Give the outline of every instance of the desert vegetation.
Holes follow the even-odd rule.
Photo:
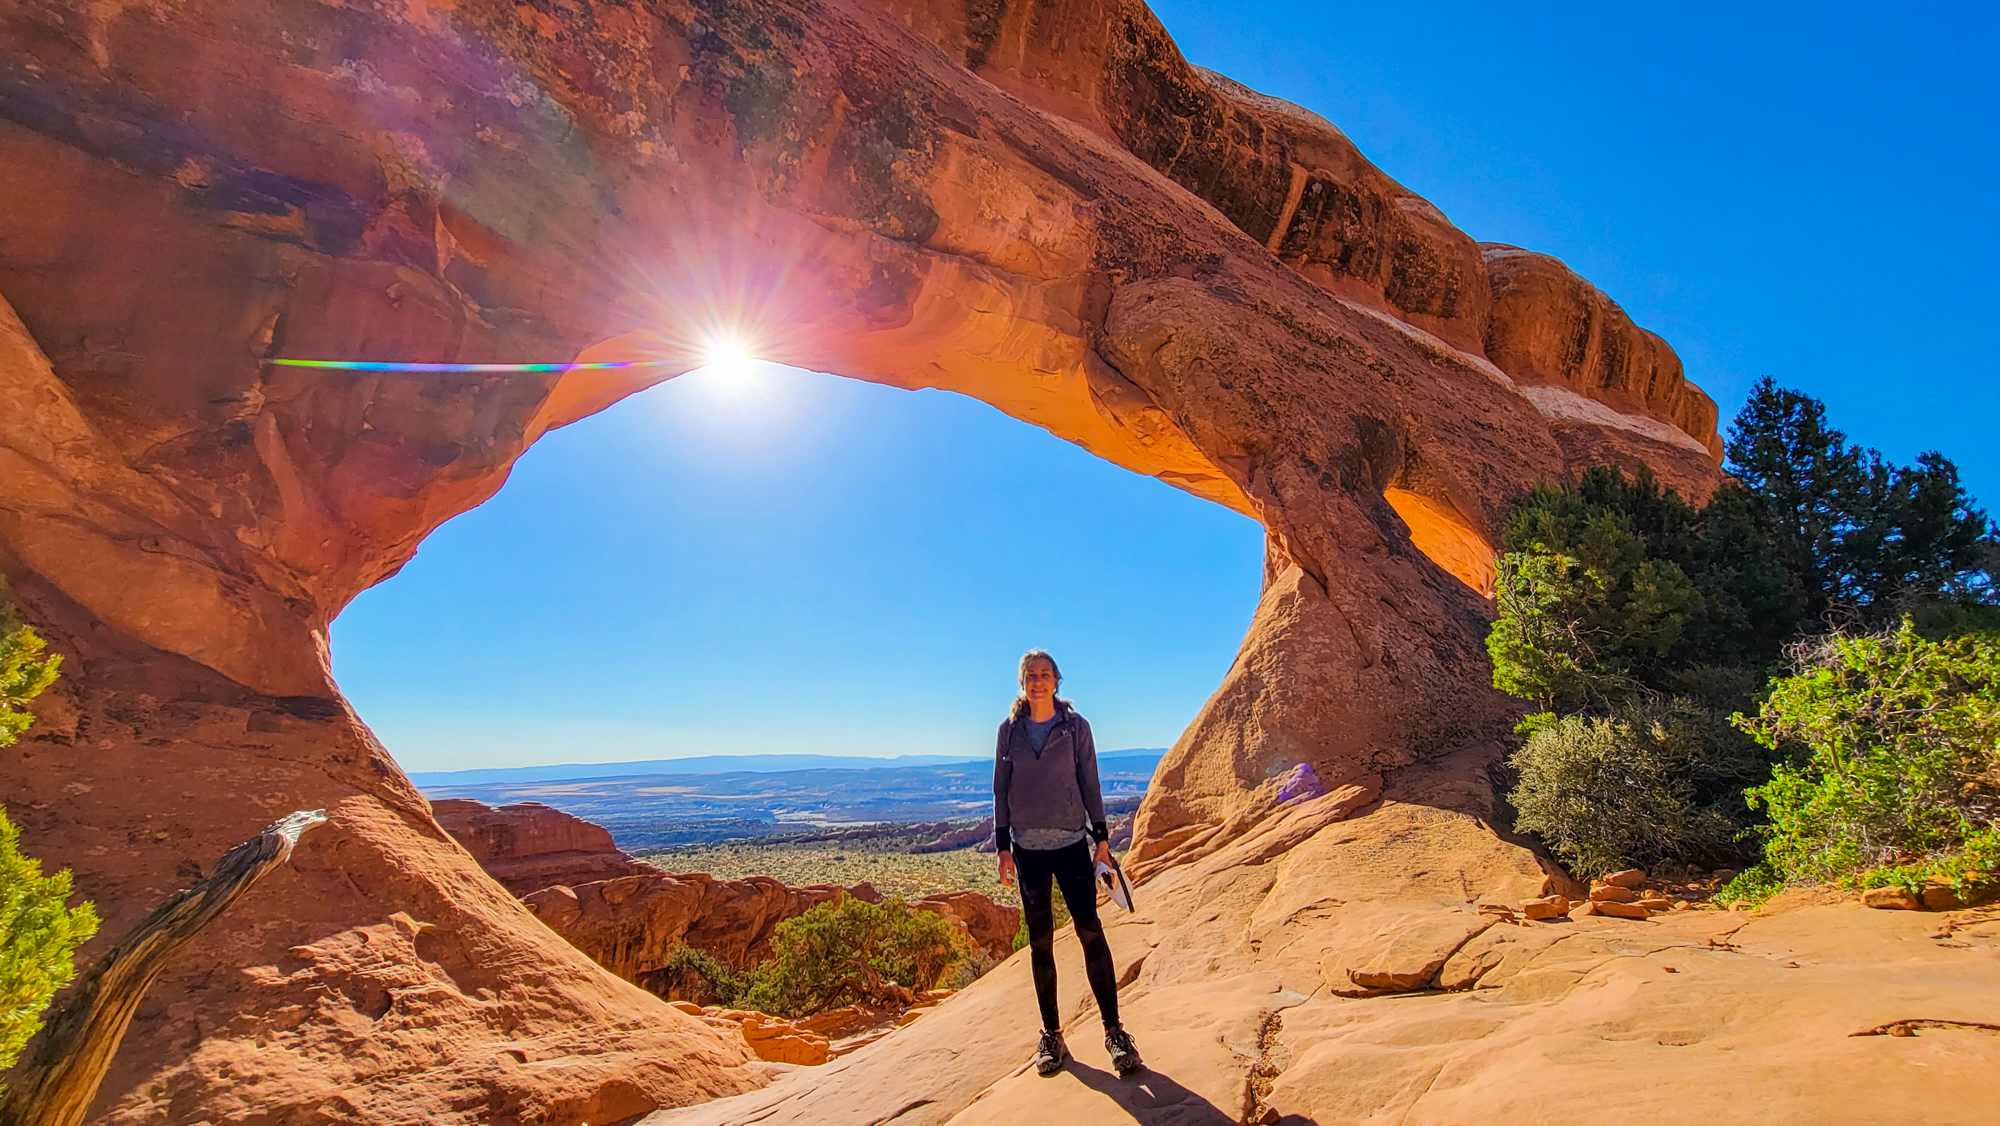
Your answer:
[[[0,1069],[11,1068],[40,1026],[51,998],[75,977],[73,952],[97,931],[98,919],[91,903],[69,906],[72,888],[69,870],[44,876],[38,861],[19,852],[19,829],[0,811]],[[0,599],[0,747],[12,746],[33,721],[25,705],[54,682],[59,674],[60,656],[45,655],[46,644],[31,627],[19,621],[10,605]]]
[[[678,948],[661,974],[667,996],[733,1008],[746,1008],[788,1017],[803,1017],[850,1005],[905,1008],[920,994],[936,988],[978,956],[972,944],[937,913],[914,909],[897,896],[878,904],[844,895],[779,924],[772,943],[773,956],[740,974],[710,954],[685,946]]]
[[[698,871],[729,879],[764,874],[792,886],[831,884],[849,886],[866,881],[885,895],[914,899],[930,893],[965,889],[1000,895],[995,857],[971,847],[930,852],[912,851],[938,834],[915,829],[904,831],[886,829],[875,835],[833,840],[808,840],[778,837],[689,845],[639,853],[640,858],[670,871]]]
[[[1748,866],[1723,896],[1756,899],[1792,882],[1868,886],[1943,881],[1964,894],[1994,882],[2000,785],[2000,543],[1946,457],[1925,452],[1913,466],[1894,465],[1830,427],[1822,403],[1764,380],[1736,419],[1726,442],[1730,480],[1698,507],[1641,473],[1593,468],[1573,486],[1532,490],[1509,518],[1495,586],[1499,615],[1487,639],[1496,686],[1538,707],[1516,730],[1523,740],[1510,762],[1517,828],[1537,834],[1581,876],[1632,868]]]

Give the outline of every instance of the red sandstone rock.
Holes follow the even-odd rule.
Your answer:
[[[1571,905],[1566,896],[1558,895],[1523,900],[1522,915],[1532,921],[1543,921],[1566,915]]]
[[[1644,920],[1650,917],[1651,911],[1646,907],[1634,902],[1612,901],[1593,901],[1595,915],[1626,919]]]
[[[961,390],[1119,464],[1254,516],[1269,532],[1268,584],[1234,667],[1168,756],[1135,822],[1133,852],[1215,873],[1271,863],[1338,820],[1325,805],[1240,816],[1275,772],[1305,762],[1333,789],[1504,737],[1515,708],[1491,688],[1482,648],[1495,529],[1519,489],[1605,459],[1650,466],[1691,491],[1714,480],[1713,430],[1664,350],[1545,262],[1501,266],[1318,118],[1190,67],[1140,3],[995,6],[914,0],[761,0],[698,16],[672,6],[327,5],[303,0],[195,0],[91,7],[29,2],[0,15],[0,64],[15,77],[1,144],[0,571],[68,664],[38,728],[0,770],[0,793],[32,850],[107,916],[90,958],[196,864],[290,809],[328,806],[334,821],[155,987],[111,1069],[97,1121],[478,1122],[499,1106],[527,1121],[603,1121],[762,1082],[735,1044],[607,974],[541,928],[456,845],[329,680],[326,632],[350,599],[405,564],[429,530],[489,497],[538,436],[698,362],[713,309],[739,309],[761,355],[898,386]],[[271,357],[491,361],[580,357],[669,360],[664,368],[505,377],[332,373],[266,365]],[[684,890],[619,888],[667,913]],[[1587,326],[1581,361],[1546,345]]]
[[[960,890],[927,895],[910,901],[910,905],[919,909],[933,911],[952,919],[962,926],[971,940],[992,957],[1003,958],[1013,952],[1012,942],[1020,928],[1021,912],[1020,907],[998,903],[978,891]]]
[[[752,1052],[760,1059],[773,1062],[807,1065],[823,1064],[829,1059],[829,1041],[825,1036],[798,1027],[794,1022],[760,1013],[748,1013],[740,1023],[743,1035]]]
[[[1898,910],[1919,910],[1923,906],[1918,897],[1908,889],[1903,887],[1880,887],[1866,890],[1861,897],[1865,905],[1872,908]]]
[[[1592,888],[1589,893],[1589,898],[1592,902],[1603,903],[1610,902],[1624,904],[1634,903],[1641,897],[1639,892],[1626,887],[1607,885],[1600,885]]]
[[[551,887],[529,894],[523,901],[544,923],[615,974],[652,989],[674,948],[685,945],[710,952],[735,969],[746,969],[769,956],[771,939],[778,923],[846,893],[877,902],[881,896],[865,883],[850,889],[827,884],[794,889],[770,877],[756,876],[735,880],[716,879],[705,874],[674,875],[654,870],[649,873],[568,887]]]
[[[1625,870],[1604,876],[1599,882],[1606,886],[1636,890],[1642,889],[1647,877],[1643,870],[1634,868]]]
[[[652,873],[657,870],[617,849],[607,829],[537,802],[521,802],[494,808],[470,799],[442,799],[430,803],[440,825],[473,855],[478,864],[515,895],[526,895],[541,888],[595,882],[623,876]]]

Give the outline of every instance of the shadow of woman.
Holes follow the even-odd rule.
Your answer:
[[[1078,1081],[1112,1099],[1137,1122],[1149,1126],[1238,1126],[1239,1118],[1224,1112],[1207,1099],[1159,1072],[1148,1068],[1129,1078],[1121,1079],[1110,1073],[1080,1063],[1072,1059],[1064,1069]]]

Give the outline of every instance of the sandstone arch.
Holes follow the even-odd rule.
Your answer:
[[[481,5],[149,0],[81,9],[47,0],[0,13],[0,298],[0,570],[72,663],[0,793],[38,855],[73,869],[115,933],[189,864],[287,809],[325,805],[334,822],[243,906],[261,925],[210,941],[143,1012],[100,1102],[101,1121],[219,1118],[259,1105],[275,1120],[603,1119],[756,1084],[738,1050],[612,978],[539,927],[453,844],[326,675],[324,630],[348,599],[397,570],[431,528],[491,495],[534,437],[628,395],[641,381],[585,372],[534,380],[325,375],[264,366],[269,355],[430,360],[639,355],[693,366],[709,332],[746,331],[765,357],[902,386],[959,389],[1128,467],[1256,516],[1271,536],[1267,590],[1235,669],[1172,753],[1140,830],[1151,841],[1221,818],[1278,765],[1311,760],[1329,783],[1489,738],[1507,711],[1486,685],[1475,557],[1519,487],[1605,457],[1646,464],[1699,491],[1713,476],[1713,405],[1659,362],[1632,376],[1637,329],[1552,259],[1534,300],[1495,300],[1496,261],[1317,118],[1189,67],[1143,5],[1127,0],[1001,5],[862,0]],[[1575,364],[1539,367],[1545,318],[1591,326]]]

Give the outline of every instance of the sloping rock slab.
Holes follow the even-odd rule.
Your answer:
[[[1495,924],[1491,917],[1458,910],[1449,910],[1402,916],[1383,927],[1371,941],[1343,951],[1327,963],[1326,976],[1332,992],[1346,996],[1365,996],[1391,992],[1410,992],[1431,987],[1443,965],[1469,941]]]

